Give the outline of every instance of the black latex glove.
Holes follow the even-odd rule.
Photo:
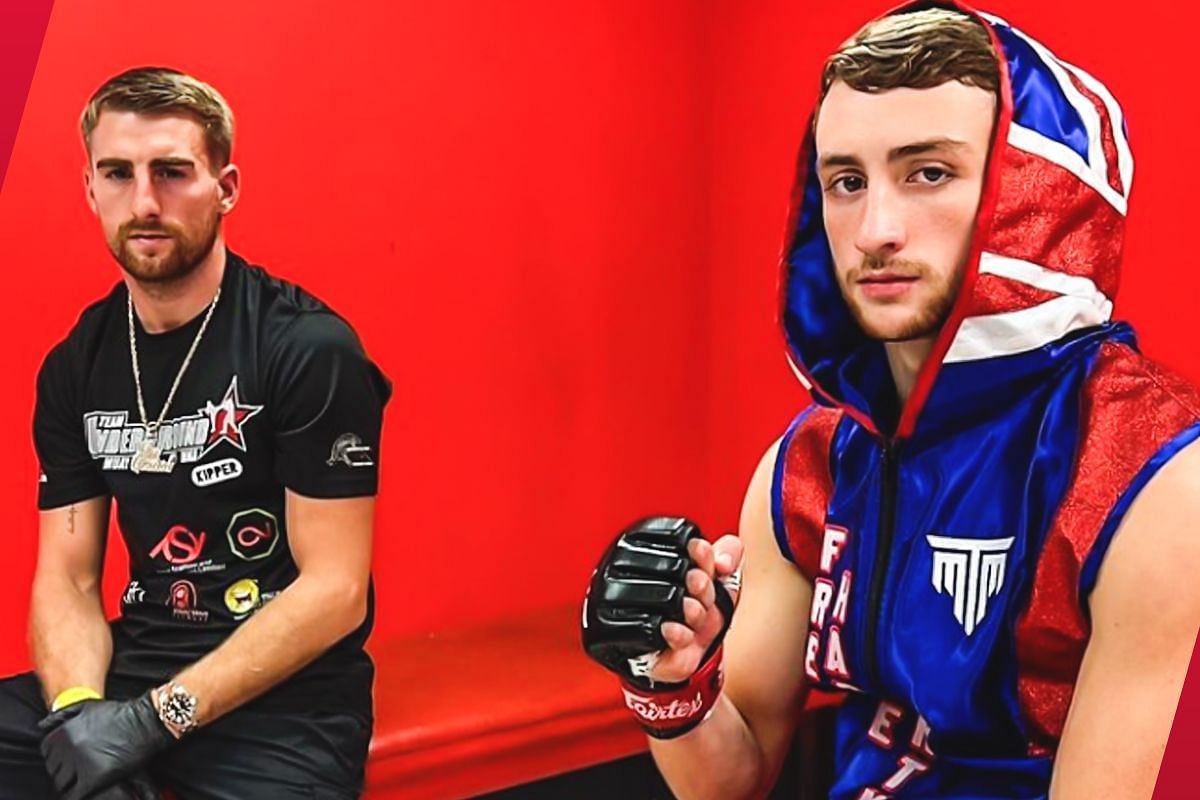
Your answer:
[[[687,542],[702,536],[698,526],[686,518],[654,517],[641,520],[623,530],[602,558],[591,579],[584,607],[582,635],[584,648],[592,658],[636,685],[650,686],[648,679],[631,671],[630,660],[668,647],[661,633],[662,622],[669,620],[684,624],[683,601],[687,594],[685,582],[688,570],[695,566],[688,553]],[[717,606],[722,610],[727,628],[733,612],[733,601],[721,581],[714,582]]]
[[[132,797],[139,800],[147,795],[134,793],[144,790],[144,776],[138,778],[143,788],[123,780],[138,774],[150,759],[176,741],[160,720],[148,692],[131,701],[84,701],[51,714],[38,724],[45,733],[40,746],[47,768],[63,800],[115,800]],[[100,792],[127,789],[127,793],[110,796]]]

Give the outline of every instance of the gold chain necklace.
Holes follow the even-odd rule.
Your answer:
[[[128,331],[132,366],[136,389],[138,408],[145,434],[136,454],[132,459],[130,469],[134,474],[147,473],[170,473],[175,467],[177,454],[172,453],[168,460],[163,460],[161,450],[157,445],[157,436],[181,381],[195,353],[215,310],[220,294],[219,285],[198,331],[173,382],[160,414],[154,423],[148,422],[141,382],[134,319],[134,311],[131,294],[127,293]]]

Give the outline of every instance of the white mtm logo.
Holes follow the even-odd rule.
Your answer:
[[[926,539],[933,550],[932,585],[937,592],[949,594],[954,602],[954,616],[962,626],[968,637],[984,619],[989,599],[996,596],[1003,586],[1008,551],[1016,537],[992,539],[972,539],[927,535]]]

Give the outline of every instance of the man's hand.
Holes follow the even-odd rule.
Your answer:
[[[46,733],[40,746],[47,768],[63,800],[84,800],[136,773],[154,756],[176,740],[160,720],[150,697],[147,693],[131,701],[84,701],[51,714],[38,725]],[[139,777],[136,782],[114,788],[116,795],[102,794],[98,796],[108,800],[126,797],[143,798],[144,780]]]
[[[720,612],[707,606],[707,585],[723,585],[738,598],[736,614],[724,637],[721,651],[725,684],[707,719],[685,735],[671,739],[650,738],[649,745],[657,766],[676,797],[688,800],[725,800],[767,797],[788,751],[804,701],[805,677],[803,664],[812,584],[780,551],[771,514],[771,489],[780,446],[778,441],[765,452],[748,487],[739,522],[739,538],[723,537],[710,547],[696,543],[688,545],[690,568],[703,571],[704,582],[693,576],[689,595],[706,613],[682,621],[683,632],[665,624],[664,638],[678,645],[661,654],[653,674],[665,678],[686,674],[717,624],[708,618]],[[708,665],[688,677],[688,686],[705,687],[697,678]],[[735,590],[728,580],[744,569],[744,579]],[[696,612],[690,601],[685,617]],[[684,699],[696,697],[692,691]]]
[[[623,531],[601,561],[593,577],[585,607],[583,639],[589,655],[609,669],[638,684],[676,683],[688,680],[723,633],[736,598],[736,571],[741,561],[741,545],[736,536],[725,536],[714,546],[703,539],[698,528],[687,519],[658,517],[639,521]]]
[[[699,538],[689,541],[687,549],[690,559],[696,566],[687,572],[685,582],[687,593],[683,600],[684,623],[669,620],[662,623],[661,632],[668,647],[659,653],[649,675],[652,680],[671,683],[685,681],[696,671],[712,644],[726,628],[726,620],[716,602],[717,582],[728,592],[732,603],[736,604],[739,587],[739,572],[743,551],[740,538],[728,533],[713,544]]]

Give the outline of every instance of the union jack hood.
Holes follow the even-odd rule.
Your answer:
[[[1122,252],[1124,225],[1134,168],[1123,110],[1105,86],[1086,71],[1055,56],[1042,44],[1000,18],[954,3],[939,3],[977,16],[987,24],[1001,62],[999,107],[984,188],[960,294],[893,432],[899,439],[911,436],[935,382],[949,365],[977,362],[1042,349],[1077,331],[1108,322],[1112,316]],[[837,287],[822,222],[821,189],[815,170],[815,148],[810,126],[799,160],[781,279],[781,319],[794,369],[820,400],[839,405],[868,428],[877,427],[861,385],[848,384],[843,367],[851,357],[869,361],[882,357],[882,348],[866,339],[853,319]],[[916,2],[897,10],[916,10],[933,4]]]

